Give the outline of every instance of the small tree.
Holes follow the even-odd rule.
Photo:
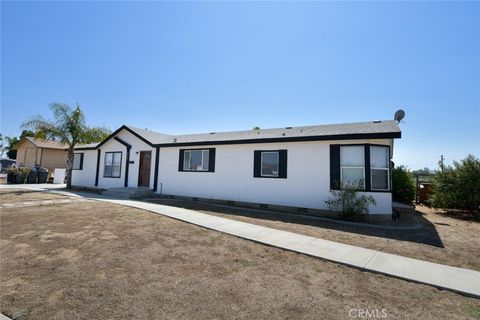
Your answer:
[[[405,203],[411,204],[415,198],[416,184],[412,173],[404,166],[395,167],[392,171],[392,194],[393,200]]]
[[[67,165],[66,176],[67,174],[67,188],[71,190],[71,177],[73,165],[74,149],[77,144],[98,142],[107,137],[110,132],[108,129],[97,127],[88,127],[85,123],[84,115],[79,106],[74,109],[65,104],[54,103],[49,106],[54,116],[54,120],[48,120],[39,115],[37,115],[23,123],[22,127],[34,129],[36,132],[40,132],[48,139],[57,139],[68,146]]]
[[[31,137],[44,138],[44,134],[41,132],[35,132],[28,130],[23,130],[19,138],[15,137],[10,137],[6,136],[5,139],[6,143],[3,147],[3,151],[6,152],[7,157],[10,159],[16,159],[17,152],[16,147],[15,149],[17,143],[20,142],[21,139],[25,137]]]
[[[1,132],[0,134],[0,157],[3,157],[4,151],[5,151],[4,142],[3,134]]]
[[[437,172],[434,178],[432,202],[432,206],[436,208],[449,209],[455,209],[480,212],[480,160],[472,155],[468,155],[465,159],[459,162],[454,161],[453,166],[446,166],[443,171]]]
[[[357,220],[369,212],[368,206],[371,204],[376,205],[376,200],[371,196],[362,195],[358,195],[359,187],[357,184],[353,184],[343,183],[341,186],[341,190],[331,190],[333,197],[325,201],[326,204],[329,210],[341,212],[343,217],[349,220]]]
[[[5,136],[6,144],[4,147],[4,149],[8,158],[11,159],[16,159],[17,151],[15,148],[15,146],[19,141],[17,137],[11,137]]]

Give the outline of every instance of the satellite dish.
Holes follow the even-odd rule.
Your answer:
[[[396,111],[394,115],[394,120],[398,122],[396,123],[400,123],[403,118],[405,117],[405,114],[404,110],[400,109]]]

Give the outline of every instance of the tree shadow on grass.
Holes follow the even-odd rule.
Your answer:
[[[260,219],[316,227],[344,232],[411,242],[418,243],[443,248],[443,243],[433,223],[424,217],[420,212],[410,213],[421,227],[415,228],[407,228],[397,229],[386,226],[377,225],[371,226],[366,226],[362,224],[349,223],[347,224],[341,221],[332,221],[332,219],[327,220],[312,216],[310,217],[303,215],[273,211],[213,204],[174,199],[159,199],[152,202],[195,210],[209,211],[218,213],[233,217],[237,216],[255,219]]]

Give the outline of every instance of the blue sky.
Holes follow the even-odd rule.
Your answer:
[[[406,110],[402,139],[396,141],[394,162],[414,168],[435,167],[442,153],[449,161],[463,158],[469,153],[480,155],[480,2],[396,2],[392,3],[300,2],[1,2],[1,133],[18,136],[20,122],[34,114],[48,115],[50,102],[79,103],[85,112],[89,123],[114,128],[127,124],[167,133],[190,133],[249,129],[257,125],[263,128],[390,119],[398,108]]]

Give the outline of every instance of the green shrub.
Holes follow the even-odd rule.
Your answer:
[[[30,174],[31,170],[30,168],[24,167],[14,167],[7,169],[7,175],[9,175],[11,180],[8,180],[14,183],[20,184],[25,183],[26,177]]]
[[[7,170],[7,182],[10,183],[16,183],[16,174],[18,173],[18,169],[15,167],[9,167]]]
[[[436,208],[449,209],[455,209],[480,212],[480,160],[472,155],[468,155],[465,159],[459,162],[455,161],[453,167],[449,166],[442,171],[437,173],[434,178],[432,202],[432,206]]]
[[[404,203],[411,204],[415,198],[416,188],[416,183],[413,175],[407,167],[403,166],[398,166],[400,167],[395,167],[392,171],[392,197],[394,201],[398,201]]]
[[[342,213],[342,218],[355,221],[358,220],[364,220],[369,211],[368,206],[371,204],[376,205],[376,201],[372,196],[358,195],[358,186],[350,184],[342,184],[341,190],[331,190],[333,197],[325,201],[326,204],[329,210],[340,212]]]
[[[24,167],[20,167],[19,170],[19,172],[23,174],[26,178],[29,175],[32,170],[30,168]]]

